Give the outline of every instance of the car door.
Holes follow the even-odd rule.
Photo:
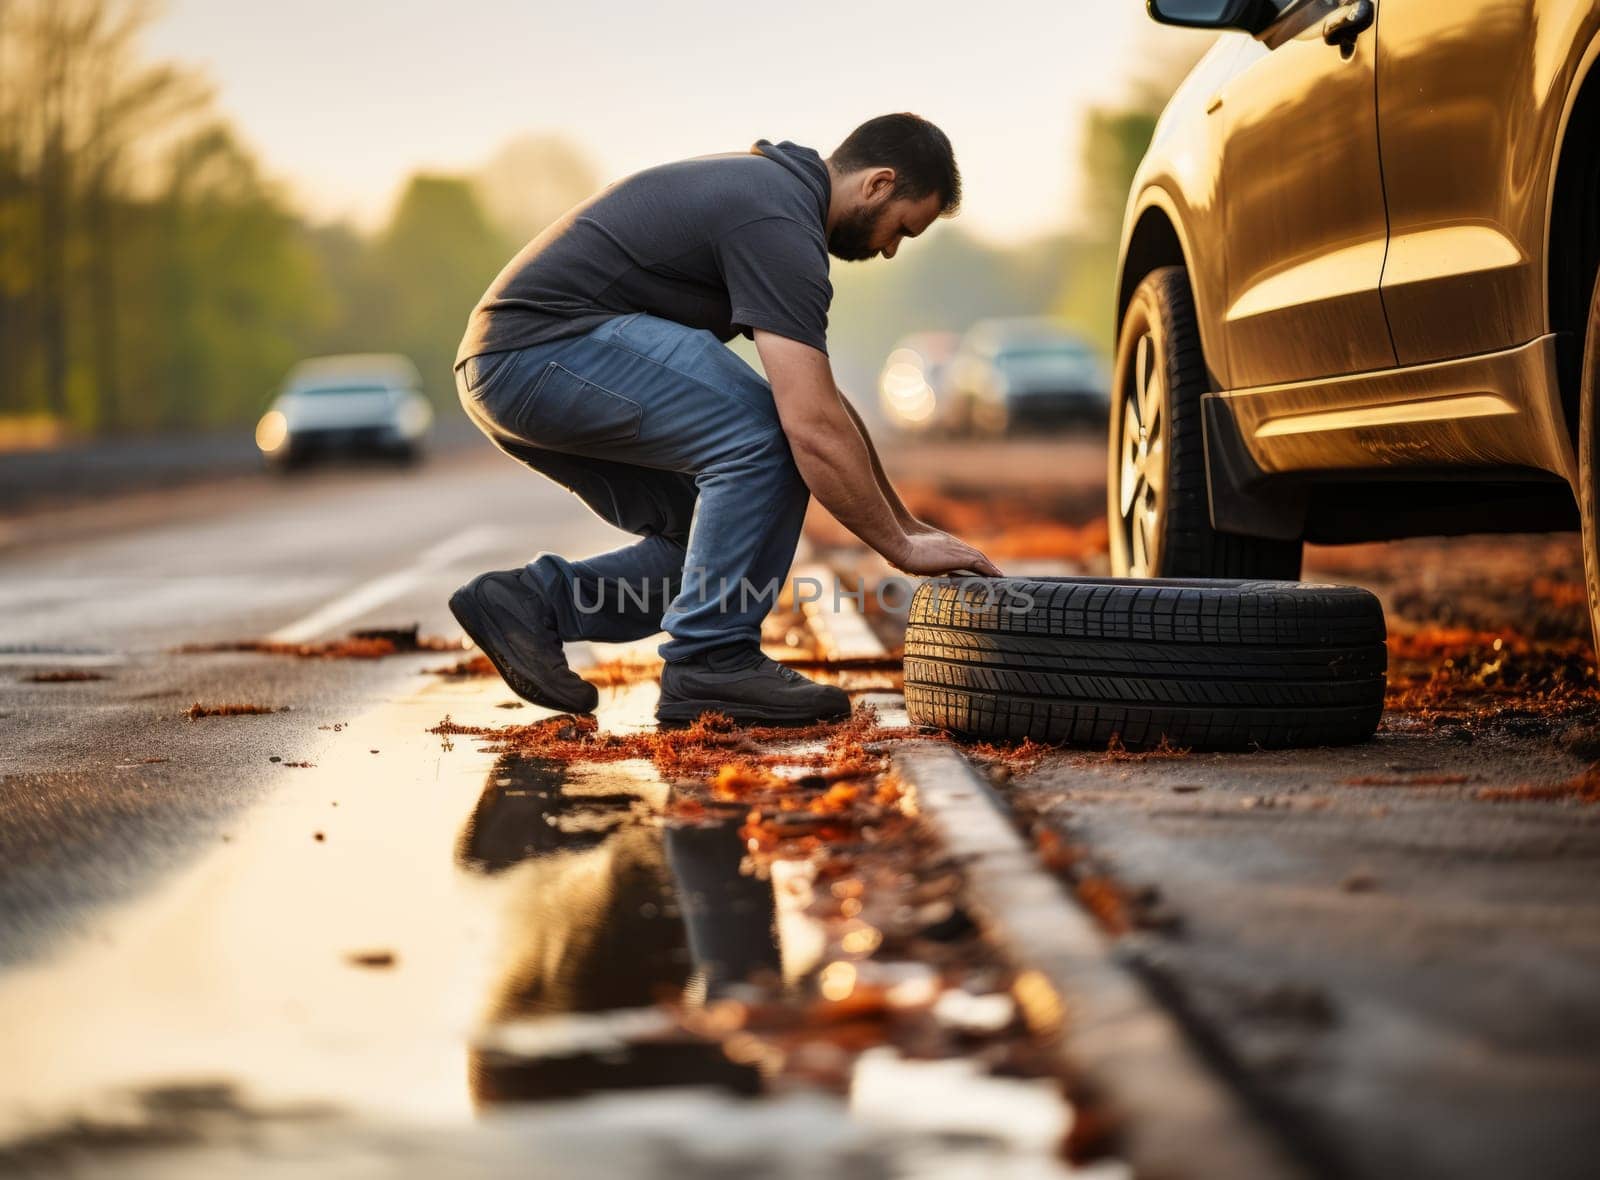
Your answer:
[[[1416,364],[1489,352],[1527,342],[1541,333],[1542,256],[1545,195],[1532,181],[1543,173],[1549,139],[1536,133],[1538,107],[1562,63],[1538,63],[1534,45],[1540,21],[1574,4],[1534,4],[1524,0],[1384,0],[1379,22],[1383,49],[1377,78],[1383,166],[1392,232],[1381,290],[1400,364]]]
[[[1388,368],[1396,363],[1379,291],[1388,231],[1380,161],[1375,86],[1377,32],[1369,0],[1334,7],[1326,0],[1302,0],[1287,7],[1275,25],[1245,47],[1233,75],[1212,100],[1208,117],[1219,121],[1220,162],[1217,201],[1223,213],[1227,297],[1221,324],[1229,386],[1238,389]]]

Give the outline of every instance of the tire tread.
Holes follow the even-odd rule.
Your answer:
[[[1131,749],[1168,742],[1199,749],[1346,744],[1371,736],[1382,714],[1387,658],[1382,608],[1373,595],[1359,588],[1264,581],[1123,581],[1088,578],[945,579],[925,581],[913,596],[905,645],[905,699],[911,721],[971,737],[1103,745],[1115,736]]]

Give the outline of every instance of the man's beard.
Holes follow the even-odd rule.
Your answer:
[[[875,257],[879,251],[872,246],[884,210],[883,206],[861,208],[843,217],[828,236],[828,249],[833,256],[846,261],[862,261]]]

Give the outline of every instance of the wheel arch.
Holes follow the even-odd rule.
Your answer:
[[[1600,270],[1600,37],[1595,37],[1581,59],[1557,136],[1546,241],[1548,330],[1560,335],[1557,357],[1561,403],[1572,438],[1577,437],[1582,365],[1591,296]]]
[[[1180,205],[1164,187],[1153,183],[1140,194],[1136,213],[1130,213],[1131,229],[1127,232],[1119,260],[1114,338],[1120,338],[1124,318],[1138,285],[1151,273],[1166,266],[1181,266],[1188,272],[1190,295],[1194,300],[1205,361],[1213,389],[1219,387],[1218,377],[1226,374],[1220,341],[1214,339],[1213,322],[1209,313],[1213,293],[1197,280],[1203,272],[1204,260],[1197,257],[1185,228],[1186,221]]]
[[[1158,199],[1149,199],[1138,216],[1121,257],[1118,280],[1117,304],[1115,321],[1119,332],[1125,313],[1140,282],[1154,270],[1167,266],[1188,266],[1187,253],[1168,202]]]

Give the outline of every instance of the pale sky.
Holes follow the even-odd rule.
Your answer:
[[[277,177],[313,212],[372,224],[384,216],[403,179],[416,169],[473,170],[509,139],[523,133],[561,133],[586,150],[604,182],[667,159],[745,148],[757,138],[793,139],[827,153],[858,121],[890,110],[912,110],[943,126],[954,144],[967,189],[962,225],[995,241],[1014,241],[1061,225],[1070,215],[1082,108],[1123,95],[1149,35],[1142,0],[926,0],[922,3],[840,0],[781,5],[765,0],[616,0],[592,5],[539,0],[169,0],[146,42],[152,52],[203,67],[217,86],[219,104]]]

